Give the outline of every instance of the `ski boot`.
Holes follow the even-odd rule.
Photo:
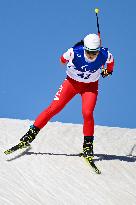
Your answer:
[[[35,138],[38,133],[39,133],[40,129],[37,127],[33,125],[31,125],[28,131],[28,132],[19,140],[25,144],[26,142],[26,145],[32,142]]]
[[[83,156],[90,161],[91,159],[92,161],[94,156],[93,147],[93,143],[94,137],[92,136],[84,136],[83,151]]]
[[[101,172],[97,166],[95,165],[93,157],[94,157],[93,147],[93,143],[94,137],[92,136],[84,136],[83,151],[83,155],[81,155],[85,158],[86,162],[91,166],[91,168],[96,172],[94,173],[101,174]]]
[[[16,145],[5,151],[3,152],[7,155],[8,155],[20,149],[27,148],[31,147],[30,146],[30,143],[33,141],[40,130],[40,129],[36,127],[33,125],[32,125],[26,134],[21,138],[19,143]]]

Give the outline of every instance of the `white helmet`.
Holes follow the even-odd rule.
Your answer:
[[[100,39],[98,35],[94,34],[91,34],[87,35],[84,39],[84,49],[90,51],[96,51],[100,49]]]

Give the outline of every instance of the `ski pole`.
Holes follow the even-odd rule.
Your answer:
[[[95,8],[96,17],[97,19],[97,23],[98,35],[100,38],[100,31],[99,24],[99,20],[98,16],[99,10],[98,8]]]
[[[98,8],[95,8],[96,17],[97,19],[97,23],[98,35],[100,39],[100,47],[102,43],[101,42],[100,29],[99,24],[99,20],[98,16],[99,10]]]
[[[102,43],[100,33],[99,20],[98,16],[99,10],[99,8],[95,8],[96,17],[97,19],[97,23],[98,35],[100,39],[100,47]],[[102,65],[102,73],[103,71],[104,69],[105,71],[104,66],[104,65]]]

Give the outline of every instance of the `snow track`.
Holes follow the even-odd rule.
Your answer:
[[[118,128],[95,126],[95,140],[94,147],[96,163],[98,167],[100,167],[102,174],[98,175],[92,172],[90,168],[79,155],[82,149],[83,136],[82,135],[82,125],[70,124],[64,124],[59,122],[49,123],[47,125],[39,134],[36,139],[32,144],[32,148],[22,153],[20,151],[5,157],[3,153],[4,150],[17,143],[22,135],[26,132],[28,128],[33,122],[26,120],[0,119],[0,162],[1,166],[0,171],[0,204],[3,205],[76,205],[129,205],[136,205],[136,129]]]

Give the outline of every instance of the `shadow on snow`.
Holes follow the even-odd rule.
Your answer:
[[[47,153],[37,152],[33,152],[29,151],[32,149],[30,148],[28,148],[28,149],[24,151],[16,156],[12,158],[7,160],[7,161],[11,161],[19,158],[23,156],[35,155],[52,156],[59,156],[74,157],[81,157],[81,153],[75,154],[59,153]],[[113,160],[117,160],[127,162],[135,162],[136,160],[136,156],[129,155],[127,156],[109,155],[111,154],[94,154],[94,161]]]

